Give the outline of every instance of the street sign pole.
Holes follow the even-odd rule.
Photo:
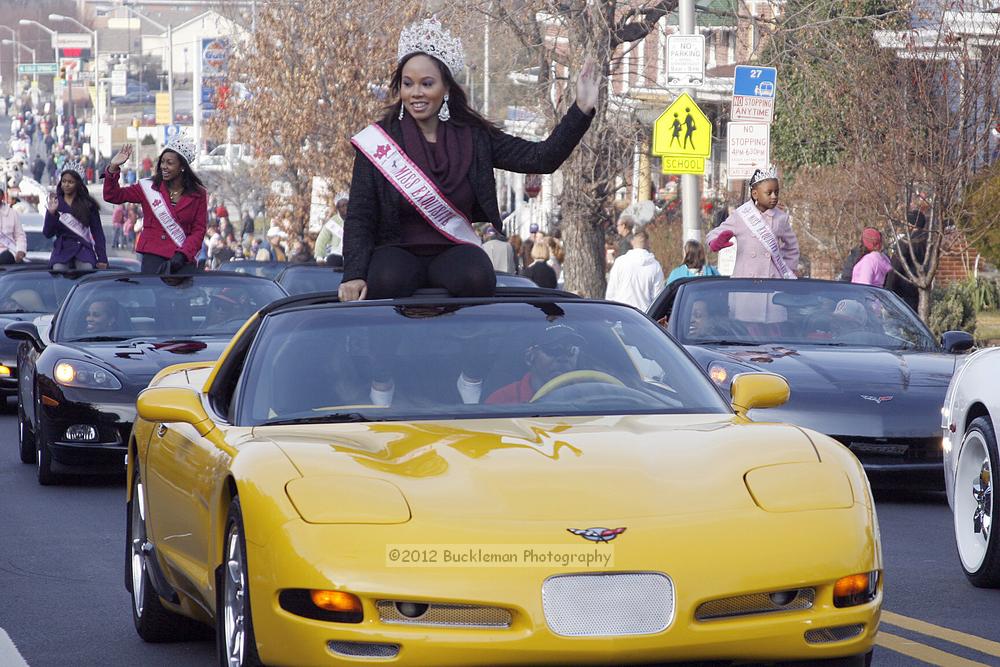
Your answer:
[[[694,240],[701,242],[702,238],[702,233],[698,208],[699,199],[698,186],[698,177],[691,174],[681,174],[681,183],[682,214],[683,228],[683,241]],[[680,0],[678,8],[679,20],[679,34],[695,35],[695,21],[694,0]],[[694,97],[694,88],[684,88],[683,91]]]

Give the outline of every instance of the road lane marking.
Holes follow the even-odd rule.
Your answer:
[[[880,630],[876,637],[876,644],[889,650],[898,653],[920,660],[933,665],[940,665],[950,667],[989,667],[988,664],[966,659],[927,645],[895,635]]]
[[[7,667],[28,667],[28,665],[6,632],[0,627],[0,665]]]
[[[940,639],[963,646],[994,657],[1000,657],[1000,642],[990,640],[932,624],[928,622],[883,610],[881,614],[881,620],[886,623],[928,636]]]

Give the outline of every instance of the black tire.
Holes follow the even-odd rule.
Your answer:
[[[263,667],[257,651],[251,611],[244,527],[239,499],[237,496],[232,501],[229,508],[224,536],[222,563],[217,571],[216,638],[217,652],[220,667],[230,667],[234,664],[230,659],[227,625],[230,609],[226,602],[235,586],[241,587],[242,612],[238,620],[234,618],[233,625],[242,628],[241,640],[233,643],[242,645],[241,657],[237,663],[243,667]],[[241,582],[236,582],[230,573],[236,569]],[[235,567],[230,567],[230,561],[235,561]]]
[[[49,438],[43,419],[39,417],[39,433],[35,436],[36,444],[36,459],[37,479],[39,484],[44,486],[55,485],[61,483],[61,477],[52,471],[52,467],[51,454],[48,443]]]
[[[965,433],[957,466],[954,493],[954,517],[959,561],[966,576],[972,585],[981,588],[1000,588],[1000,523],[995,522],[1000,516],[1000,506],[995,487],[1000,477],[1000,453],[995,430],[989,417],[981,416],[972,421]],[[989,476],[988,485],[989,493],[982,499],[980,507],[991,518],[991,528],[988,533],[981,562],[973,567],[967,564],[969,545],[981,531],[975,531],[974,525],[970,525],[970,494],[975,504],[980,502],[975,495],[974,490],[983,488],[981,479],[977,482],[969,472]],[[974,442],[976,447],[986,450],[982,470],[966,470],[967,450],[971,450]],[[986,464],[990,467],[987,473]],[[977,465],[977,461],[969,461]]]
[[[205,630],[200,624],[165,607],[157,594],[149,577],[141,547],[146,541],[145,523],[136,494],[141,493],[140,477],[136,466],[132,483],[132,499],[127,504],[126,540],[126,589],[131,593],[129,597],[134,626],[138,635],[146,642],[155,643],[182,641],[197,638],[205,634]],[[135,594],[138,585],[140,594]]]
[[[36,449],[35,436],[28,422],[19,398],[18,396],[17,407],[17,411],[19,426],[18,430],[20,459],[23,463],[32,464],[36,463],[36,459],[37,453]]]

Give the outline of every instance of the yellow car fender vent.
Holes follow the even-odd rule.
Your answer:
[[[801,462],[766,466],[753,469],[745,474],[745,483],[756,504],[762,509],[769,512],[788,512],[850,508],[854,503],[854,496],[848,476],[834,464],[817,462]]]
[[[330,475],[300,478],[289,482],[286,486],[287,495],[304,521],[317,524],[398,524],[407,522],[411,517],[410,509],[402,493],[395,485],[381,479],[340,475]]]

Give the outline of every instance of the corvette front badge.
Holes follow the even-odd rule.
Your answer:
[[[893,399],[892,395],[885,396],[859,395],[862,399],[871,401],[879,404],[890,401]]]
[[[626,527],[610,528],[595,527],[584,529],[569,528],[566,530],[587,540],[597,542],[608,542],[614,539],[621,534],[626,531]]]

